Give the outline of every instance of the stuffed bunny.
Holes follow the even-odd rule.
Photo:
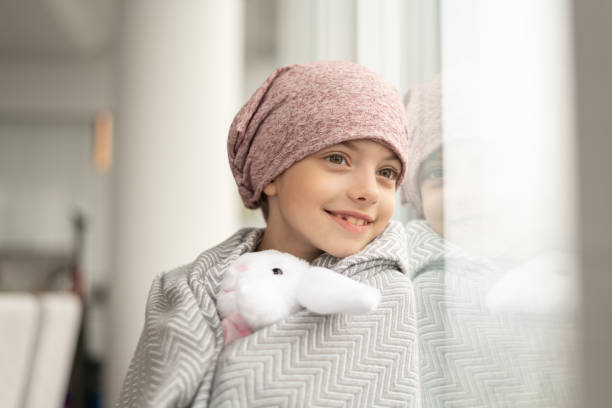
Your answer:
[[[254,331],[283,319],[302,308],[321,314],[346,313],[366,313],[376,308],[380,299],[378,290],[332,271],[326,268],[309,266],[308,262],[291,255],[274,250],[267,250],[259,252],[245,253],[231,264],[221,283],[221,290],[217,297],[217,305],[222,321],[225,344],[250,334]]]

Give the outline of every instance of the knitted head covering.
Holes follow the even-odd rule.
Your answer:
[[[249,208],[259,208],[264,187],[296,162],[322,149],[348,140],[365,139],[376,141],[391,149],[401,161],[402,169],[397,186],[402,182],[406,168],[406,155],[407,131],[405,114],[400,96],[394,88],[369,69],[351,62],[335,61],[291,65],[276,69],[255,92],[235,116],[230,128],[228,138],[228,153],[230,166],[244,204]]]
[[[411,154],[410,159],[407,164],[405,180],[401,188],[402,203],[411,206],[419,216],[423,215],[419,181],[419,171],[422,164],[430,155],[442,145],[442,103],[441,76],[439,75],[430,80],[415,86],[406,93],[404,99],[408,124],[408,148]]]

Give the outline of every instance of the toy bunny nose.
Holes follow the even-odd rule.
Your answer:
[[[246,271],[248,269],[246,265],[244,264],[240,264],[236,266],[235,269],[240,272]]]

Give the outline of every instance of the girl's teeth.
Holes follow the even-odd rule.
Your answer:
[[[335,215],[338,217],[350,223],[358,226],[362,226],[368,224],[368,222],[362,219],[358,219],[354,217],[343,215]]]
[[[358,219],[350,216],[346,218],[347,221],[355,225],[359,226],[363,226],[365,223],[366,222],[362,219]]]

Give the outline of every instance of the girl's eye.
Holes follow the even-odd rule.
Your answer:
[[[444,178],[444,174],[443,170],[441,167],[437,168],[432,169],[426,173],[424,179],[431,179],[435,180],[436,179],[440,179]]]
[[[331,154],[323,158],[333,164],[339,165],[343,165],[346,164],[346,158],[339,154]]]
[[[391,168],[385,168],[380,170],[379,170],[378,174],[382,176],[391,180],[395,180],[397,179],[399,174],[398,173],[397,171]]]

